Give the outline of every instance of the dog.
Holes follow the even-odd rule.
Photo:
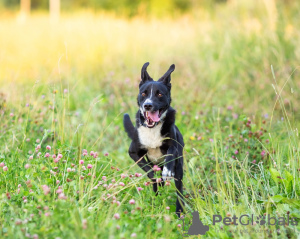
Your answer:
[[[124,114],[123,122],[125,130],[132,141],[128,152],[131,158],[146,172],[148,177],[152,180],[153,186],[153,190],[157,196],[158,185],[164,186],[164,182],[174,177],[175,185],[177,190],[176,213],[179,217],[183,210],[184,203],[183,200],[183,190],[182,186],[183,172],[183,152],[184,142],[183,137],[179,130],[175,124],[175,115],[176,111],[170,106],[171,102],[171,74],[175,69],[175,64],[171,65],[167,72],[158,80],[154,81],[148,74],[147,69],[149,62],[143,65],[141,72],[141,80],[139,86],[139,93],[137,97],[137,102],[139,109],[136,115],[136,125],[135,128],[128,114]],[[154,178],[153,166],[158,165],[162,167],[162,181],[160,182]]]

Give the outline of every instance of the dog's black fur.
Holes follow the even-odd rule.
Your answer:
[[[162,169],[162,175],[163,181],[159,183],[162,187],[165,181],[170,177],[174,177],[176,187],[178,196],[176,203],[176,212],[178,216],[183,212],[182,180],[183,176],[183,151],[184,143],[182,135],[175,124],[175,110],[170,106],[171,100],[171,74],[175,68],[175,64],[171,65],[169,69],[158,81],[153,81],[146,70],[149,64],[147,61],[142,68],[141,75],[141,81],[139,87],[139,93],[137,99],[139,109],[136,115],[136,127],[134,127],[128,114],[124,114],[123,124],[128,135],[132,140],[129,150],[130,157],[145,171],[153,183],[153,191],[157,193],[158,184],[154,176],[152,168],[157,163]]]

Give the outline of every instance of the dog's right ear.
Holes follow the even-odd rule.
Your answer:
[[[147,68],[149,64],[149,62],[146,62],[143,66],[141,72],[141,79],[140,86],[146,82],[149,81],[153,81],[153,80],[149,75],[147,71]]]

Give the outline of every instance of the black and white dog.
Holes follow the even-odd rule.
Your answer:
[[[129,150],[129,155],[147,174],[153,183],[153,189],[156,194],[158,185],[157,181],[154,177],[154,173],[152,169],[153,165],[160,165],[162,168],[162,177],[163,181],[159,183],[162,187],[166,180],[174,177],[178,197],[176,203],[176,212],[178,216],[183,212],[182,180],[183,176],[183,151],[184,143],[182,135],[175,124],[175,115],[176,111],[170,106],[171,100],[171,74],[175,68],[175,64],[171,65],[169,69],[158,81],[155,81],[148,75],[147,68],[149,64],[148,62],[143,65],[141,72],[141,81],[139,85],[139,93],[137,99],[139,109],[136,115],[136,127],[134,127],[128,114],[124,114],[124,126],[128,135],[132,140]]]

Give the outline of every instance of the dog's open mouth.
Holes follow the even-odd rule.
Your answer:
[[[165,110],[161,109],[153,112],[148,111],[144,112],[145,122],[147,127],[150,128],[154,127],[158,122],[159,124],[160,118],[161,116],[164,111]]]

